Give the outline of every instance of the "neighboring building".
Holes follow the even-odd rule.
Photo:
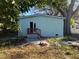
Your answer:
[[[54,37],[59,36],[57,37],[62,37],[64,32],[64,19],[65,18],[56,16],[42,15],[32,15],[28,16],[20,16],[19,18],[18,25],[19,23],[19,28],[18,35],[21,36],[35,35],[38,35],[42,37]]]
[[[75,24],[75,28],[78,29],[79,29],[79,10],[74,14]]]

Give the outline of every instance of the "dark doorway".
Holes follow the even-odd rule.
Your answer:
[[[34,31],[36,28],[36,23],[34,23]]]
[[[33,22],[30,22],[30,33],[33,33]]]

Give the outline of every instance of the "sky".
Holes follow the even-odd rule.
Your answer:
[[[75,8],[79,5],[79,0],[75,3],[74,9]]]
[[[46,13],[44,12],[38,12],[40,10],[36,10],[36,8],[35,7],[31,8],[30,9],[27,14],[27,12],[26,12],[22,14],[21,12],[20,16],[26,16],[35,14],[34,11],[36,11],[39,13]],[[79,4],[79,0],[76,1],[78,2],[75,2],[74,9],[72,10],[75,10]],[[72,0],[68,0],[69,5],[71,1]]]
[[[75,10],[79,4],[79,0],[75,0],[78,2],[75,2],[74,9]],[[68,0],[69,5],[71,1],[72,0]]]

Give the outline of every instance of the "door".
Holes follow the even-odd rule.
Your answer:
[[[30,33],[33,33],[33,22],[30,22]]]

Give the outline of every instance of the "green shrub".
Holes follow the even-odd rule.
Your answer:
[[[74,28],[75,23],[75,19],[72,17],[70,21],[70,24],[71,28]]]

